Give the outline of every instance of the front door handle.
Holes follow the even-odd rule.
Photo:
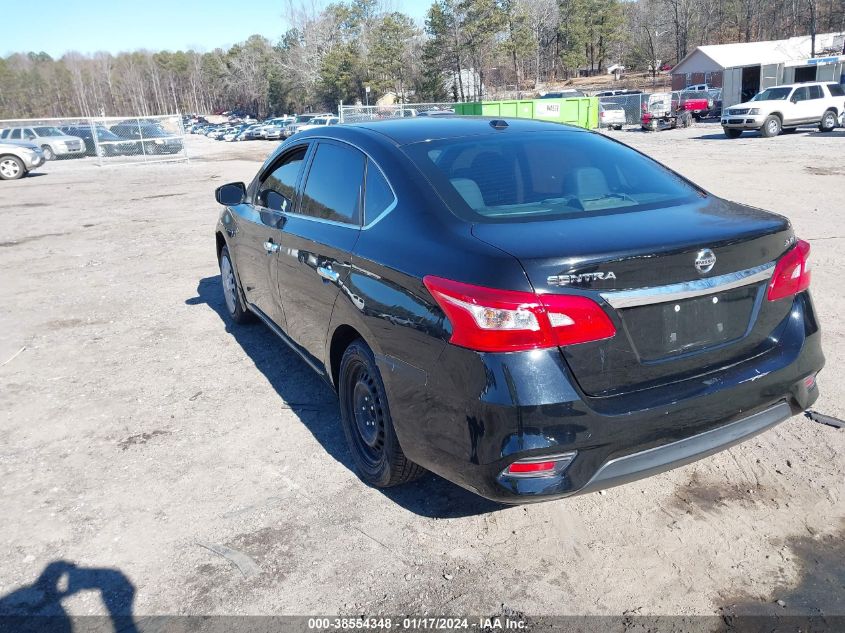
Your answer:
[[[316,270],[319,276],[328,281],[335,283],[339,280],[339,273],[333,270],[332,269],[330,264],[325,266],[318,266]]]
[[[268,255],[278,252],[280,249],[280,245],[275,243],[271,240],[263,242],[263,247]]]

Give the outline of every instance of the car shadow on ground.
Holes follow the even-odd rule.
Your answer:
[[[197,296],[185,301],[188,306],[206,306],[214,311],[225,325],[226,331],[234,337],[281,398],[283,406],[290,408],[329,455],[354,473],[354,465],[341,427],[336,396],[331,387],[310,368],[263,324],[233,325],[226,312],[220,276],[202,278],[197,285]],[[384,495],[407,510],[426,517],[453,518],[483,514],[506,507],[478,496],[431,473],[427,473],[420,480],[392,488],[378,490]]]
[[[112,630],[124,633],[138,633],[133,614],[133,604],[135,596],[135,587],[120,570],[109,568],[85,568],[64,560],[56,560],[48,564],[32,584],[26,585],[0,597],[0,632],[11,631],[18,633],[69,633],[77,629],[81,624],[69,615],[62,604],[64,599],[81,592],[98,591],[108,616],[87,619],[110,620],[111,626],[106,624],[97,630]]]
[[[754,631],[794,631],[831,630],[842,631],[845,624],[845,568],[842,564],[845,554],[845,521],[840,521],[838,528],[833,533],[819,534],[808,527],[808,533],[787,538],[784,544],[791,553],[791,560],[798,570],[795,582],[778,586],[766,595],[743,591],[734,595],[723,595],[724,604],[720,609],[724,621],[731,630],[751,631],[753,627],[737,626],[733,624],[760,624]]]

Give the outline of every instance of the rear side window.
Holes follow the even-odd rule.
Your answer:
[[[0,139],[4,139],[8,138],[10,131],[11,130],[6,129],[1,131],[0,132]]]
[[[803,101],[809,99],[809,94],[808,87],[804,86],[796,89],[793,94],[792,101],[797,102]]]
[[[312,217],[357,225],[360,221],[361,193],[364,177],[365,157],[363,153],[349,146],[323,142],[317,148],[306,181],[300,213]]]
[[[816,99],[822,99],[824,95],[823,94],[822,89],[820,85],[813,85],[808,87],[809,89],[809,97],[811,100]]]
[[[441,193],[457,215],[472,222],[500,222],[587,216],[610,213],[624,213],[691,202],[705,194],[656,162],[620,144],[595,134],[550,131],[518,134],[503,133],[492,136],[418,143],[406,147],[407,152]]]
[[[371,222],[375,219],[393,203],[395,199],[393,192],[381,171],[372,161],[368,161],[367,168],[365,190],[365,211],[364,224]]]
[[[10,138],[14,140],[20,140],[21,138],[21,130],[19,129],[16,129],[12,130]]]
[[[830,83],[832,84],[827,84],[830,94],[835,97],[840,97],[845,96],[845,90],[841,84],[836,84]]]

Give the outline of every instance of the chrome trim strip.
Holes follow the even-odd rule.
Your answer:
[[[663,286],[601,293],[601,297],[605,300],[614,308],[618,309],[687,299],[737,288],[766,280],[772,277],[775,266],[774,261],[770,263],[744,270],[715,277]]]

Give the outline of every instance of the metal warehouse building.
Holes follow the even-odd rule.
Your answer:
[[[816,56],[812,57],[812,45],[810,36],[795,37],[784,40],[700,46],[679,62],[672,70],[672,89],[679,90],[690,85],[706,83],[723,89],[723,107],[746,101],[762,90],[775,85],[813,81],[832,81],[845,83],[845,34],[840,33],[816,34],[815,48]]]

